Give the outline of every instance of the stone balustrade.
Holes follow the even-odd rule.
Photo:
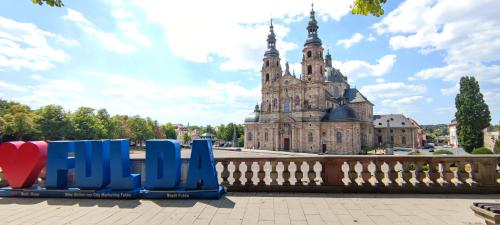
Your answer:
[[[222,185],[226,186],[229,191],[263,191],[286,192],[342,192],[421,193],[500,193],[500,156],[323,156],[325,157],[261,158],[225,158],[217,159],[219,176]]]
[[[370,156],[329,156],[307,157],[287,157],[279,156],[271,158],[216,158],[219,182],[226,187],[228,191],[241,192],[345,192],[414,193],[500,193],[500,155],[484,156]],[[145,170],[144,159],[132,159],[133,172],[142,174],[143,180],[145,177]],[[181,184],[187,177],[188,161],[183,159]],[[5,183],[0,173],[0,184]]]

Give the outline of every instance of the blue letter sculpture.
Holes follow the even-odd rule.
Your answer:
[[[75,162],[73,157],[68,157],[68,153],[74,151],[74,141],[52,141],[48,143],[48,151],[46,171],[46,188],[55,189],[63,189],[67,187],[68,170],[74,167]]]
[[[101,189],[108,185],[110,181],[109,146],[109,140],[96,140],[92,141],[77,141],[75,144],[75,184],[81,189]]]
[[[199,139],[201,140],[194,140],[193,142],[191,156],[189,163],[189,168],[186,189],[195,189],[214,190],[220,188],[217,179],[217,174],[211,144],[211,140]]]
[[[129,139],[119,139],[110,141],[110,154],[111,158],[110,163],[112,169],[111,172],[111,181],[109,187],[115,190],[130,190],[140,188],[141,184],[141,179],[140,174],[131,174],[131,167],[129,155]]]
[[[172,189],[177,187],[181,172],[180,144],[175,140],[148,140],[146,143],[146,183],[145,187],[148,189]]]

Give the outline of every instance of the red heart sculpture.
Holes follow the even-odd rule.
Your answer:
[[[2,168],[4,176],[9,184],[13,188],[27,188],[32,186],[37,179],[41,171],[46,166],[47,152],[47,143],[43,141],[25,142],[17,141],[15,142],[7,142],[0,144],[0,167]]]

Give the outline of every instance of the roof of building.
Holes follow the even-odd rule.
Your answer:
[[[336,82],[345,82],[347,78],[340,72],[341,71],[332,67],[328,67],[324,70],[326,70],[326,77],[327,81]]]
[[[415,128],[416,126],[411,123],[410,119],[409,119],[402,114],[389,114],[385,115],[374,115],[373,118],[373,123],[375,128],[387,128],[387,122],[389,119],[389,127],[394,128]]]
[[[327,114],[323,116],[324,117],[320,120],[323,122],[332,121],[353,121],[357,120],[353,109],[346,105],[342,105],[336,108],[330,108],[327,112]]]
[[[365,96],[361,94],[361,92],[355,88],[349,88],[344,90],[344,97],[345,97],[347,102],[351,103],[364,102],[368,102],[371,104],[372,104]]]

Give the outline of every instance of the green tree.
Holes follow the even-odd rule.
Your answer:
[[[35,119],[35,115],[28,106],[13,102],[9,102],[4,112],[2,125],[3,129],[4,135],[11,136],[15,140],[27,140],[33,138],[36,134]]]
[[[33,0],[31,1],[35,4],[41,5],[45,4],[50,6],[53,7],[60,7],[64,6],[63,2],[60,0]]]
[[[460,90],[455,99],[456,111],[455,115],[457,122],[457,131],[459,143],[463,146],[466,151],[470,153],[476,148],[483,146],[483,129],[489,126],[491,118],[489,109],[483,98],[483,96],[480,91],[479,83],[471,76],[466,76],[461,78],[460,83]]]
[[[164,131],[163,133],[163,131],[157,120],[154,120],[152,124],[153,135],[155,139],[164,139],[166,136]]]
[[[150,138],[153,134],[152,130],[150,128],[147,124],[146,120],[138,116],[130,117],[127,121],[127,126],[129,130],[130,128],[131,137],[132,141],[136,143],[138,145],[142,145],[143,141]]]
[[[226,140],[224,139],[225,137],[225,133],[227,129],[225,125],[224,124],[220,124],[216,133],[216,135],[217,139],[222,140]]]
[[[125,115],[116,115],[110,118],[114,128],[112,135],[112,138],[116,139],[121,138],[127,138],[132,139],[132,135],[130,129],[128,129],[127,124],[129,117]]]
[[[103,130],[102,129],[103,132],[101,133],[99,138],[104,139],[109,139],[113,138],[115,131],[116,128],[117,130],[116,124],[112,121],[111,117],[108,113],[106,109],[103,108],[98,110],[96,116],[98,120],[101,125]]]
[[[210,133],[214,134],[215,133],[211,125],[207,125],[206,127],[202,128],[202,133]]]
[[[62,106],[58,105],[47,105],[36,110],[37,117],[36,118],[36,124],[40,133],[42,138],[46,140],[56,140],[63,139],[69,135],[71,129],[71,125],[67,114],[64,110]]]
[[[105,131],[103,126],[95,114],[93,108],[87,107],[79,107],[75,112],[70,115],[70,119],[73,130],[72,138],[79,140],[94,139],[98,139],[104,135]]]
[[[358,14],[365,15],[365,16],[370,14],[378,17],[384,14],[384,11],[382,7],[382,4],[386,4],[387,0],[354,0],[354,2],[351,8],[352,8],[352,14]]]
[[[182,137],[183,143],[188,143],[192,140],[191,136],[189,136],[188,132],[185,132]]]
[[[163,129],[165,134],[165,138],[170,139],[177,139],[177,133],[175,129],[171,123],[168,123],[164,125]]]

